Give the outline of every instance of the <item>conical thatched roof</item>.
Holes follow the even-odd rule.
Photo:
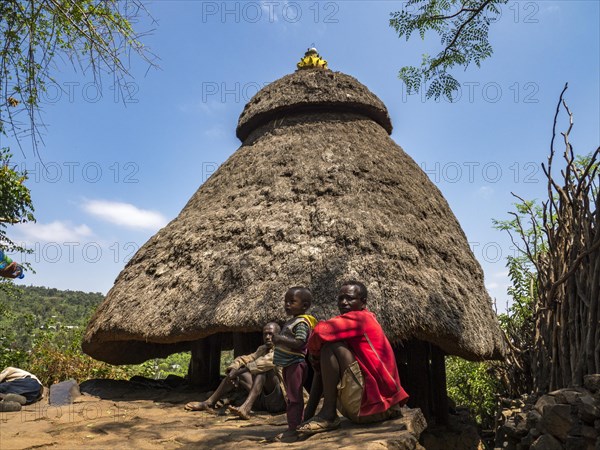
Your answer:
[[[504,344],[483,281],[482,269],[470,250],[465,235],[444,198],[415,162],[389,136],[391,124],[384,104],[356,79],[344,74],[321,69],[301,70],[279,79],[256,94],[240,117],[237,133],[244,144],[198,189],[178,217],[152,237],[127,264],[88,326],[83,345],[84,351],[95,358],[114,363],[131,363],[189,348],[189,342],[219,332],[258,331],[270,320],[284,320],[283,296],[288,287],[300,284],[310,286],[316,299],[311,312],[321,319],[337,314],[335,297],[341,281],[354,277],[369,286],[369,308],[375,312],[391,340],[418,338],[436,344],[448,353],[474,359],[501,357]]]

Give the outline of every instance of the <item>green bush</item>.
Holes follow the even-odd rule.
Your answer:
[[[166,378],[169,375],[176,375],[182,377],[186,376],[191,356],[192,355],[188,352],[169,355],[167,358],[162,359],[158,358],[149,360],[141,364],[129,366],[139,375],[158,380]]]
[[[220,373],[225,375],[225,371],[229,365],[233,362],[234,359],[233,354],[233,350],[225,350],[221,352],[220,363]]]
[[[136,375],[154,379],[164,379],[171,373],[182,377],[186,375],[190,356],[188,352],[171,355],[164,359],[153,359],[137,365],[126,365],[116,366],[95,360],[81,351],[81,344],[84,328],[64,329],[50,330],[39,333],[36,338],[28,359],[24,368],[37,376],[43,384],[47,385],[73,378],[78,382],[96,378],[123,379],[127,380]]]
[[[446,357],[447,386],[448,396],[459,406],[464,406],[468,408],[474,420],[484,429],[491,429],[494,425],[497,403],[496,395],[501,389],[500,383],[491,373],[488,365],[484,362],[471,362],[458,357]]]
[[[93,378],[129,379],[135,371],[128,366],[113,366],[93,359],[81,352],[81,340],[84,328],[63,329],[55,330],[48,330],[40,332],[36,337],[30,355],[26,369],[37,376],[43,384],[48,386],[54,383],[70,379],[74,379],[78,382]]]

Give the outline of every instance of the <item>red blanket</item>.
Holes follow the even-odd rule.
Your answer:
[[[365,416],[383,412],[396,404],[404,405],[408,399],[408,395],[401,386],[396,363],[392,348],[374,314],[367,310],[349,312],[317,324],[308,342],[308,349],[311,354],[318,356],[323,345],[330,342],[344,341],[352,351],[363,373],[365,386],[360,411],[360,416]]]

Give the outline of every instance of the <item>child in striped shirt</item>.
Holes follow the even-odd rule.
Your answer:
[[[283,379],[287,394],[287,410],[288,432],[294,432],[303,419],[304,400],[303,393],[303,385],[306,379],[308,367],[305,358],[308,338],[317,321],[313,316],[305,314],[312,304],[312,293],[308,288],[300,286],[289,288],[285,295],[284,304],[286,314],[293,317],[284,324],[280,334],[273,336],[274,348],[274,364],[283,368]]]

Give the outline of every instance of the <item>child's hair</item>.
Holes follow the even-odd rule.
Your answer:
[[[288,289],[288,292],[295,296],[299,297],[303,303],[307,303],[309,308],[312,304],[313,298],[311,290],[309,288],[302,286],[295,286]]]

